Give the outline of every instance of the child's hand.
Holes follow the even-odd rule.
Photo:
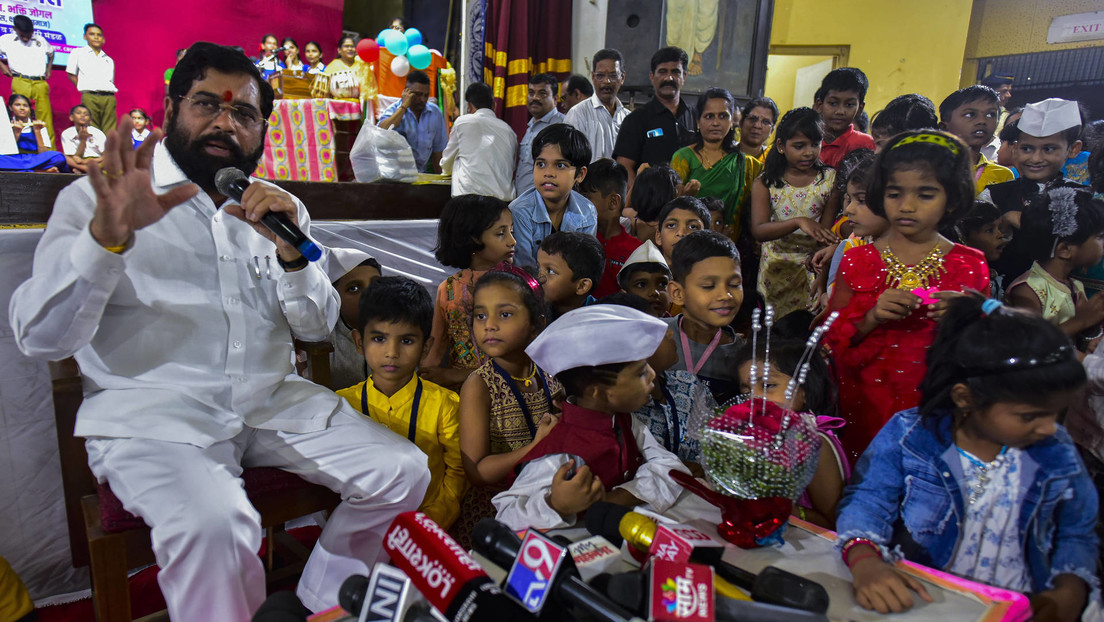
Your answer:
[[[946,312],[951,300],[965,295],[961,292],[947,291],[941,291],[930,295],[940,301],[931,306],[929,311],[927,317],[935,321],[939,321]]]
[[[691,180],[683,184],[677,185],[677,196],[695,196],[701,188],[701,184],[699,180]]]
[[[47,124],[43,121],[35,119],[30,122],[30,124],[35,130],[40,129],[45,129]]]
[[[1074,319],[1079,322],[1084,326],[1084,330],[1095,328],[1104,322],[1104,295],[1098,293],[1091,297],[1086,299],[1080,294],[1077,303]]]
[[[851,567],[855,598],[859,605],[866,609],[873,609],[882,614],[902,612],[913,607],[914,601],[910,589],[927,602],[932,602],[932,598],[922,584],[912,577],[899,572],[890,565],[876,556],[860,560]]]
[[[831,245],[838,244],[839,240],[838,236],[820,223],[810,218],[804,217],[800,217],[794,220],[796,220],[800,230],[808,235],[819,243]]]
[[[1038,622],[1076,622],[1081,616],[1081,612],[1086,603],[1087,593],[1087,585],[1081,578],[1071,574],[1061,574],[1054,578],[1054,588],[1036,594],[1029,600],[1034,614],[1033,619]]]
[[[890,288],[883,292],[879,297],[874,308],[868,313],[876,324],[880,324],[893,320],[900,320],[909,316],[920,304],[920,298],[910,292],[894,288]]]
[[[571,479],[567,479],[567,474],[576,465],[573,458],[560,467],[554,476],[548,501],[549,505],[561,515],[566,516],[576,514],[585,510],[594,503],[603,499],[605,492],[604,486],[599,478],[592,473],[588,465],[578,468]]]
[[[537,427],[536,433],[532,442],[534,445],[542,440],[546,437],[559,421],[560,417],[554,414],[545,414],[540,421]]]
[[[830,266],[830,263],[837,247],[835,246],[827,246],[820,249],[811,255],[809,261],[809,266],[811,266],[812,270],[818,273]]]
[[[25,126],[26,128],[26,123],[25,123],[21,121],[15,120],[11,122],[12,127],[21,131]]]

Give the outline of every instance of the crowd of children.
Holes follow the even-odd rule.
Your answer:
[[[439,286],[435,302],[405,278],[385,277],[351,290],[360,310],[342,314],[369,374],[343,393],[360,410],[409,438],[429,454],[434,479],[422,507],[463,541],[478,518],[493,515],[513,528],[568,526],[598,500],[666,510],[682,491],[666,474],[672,469],[703,476],[700,422],[752,395],[810,416],[821,444],[814,476],[793,506],[793,515],[840,532],[839,546],[862,606],[882,612],[900,611],[929,596],[921,585],[889,564],[903,557],[977,581],[1030,594],[1037,620],[1075,620],[1098,594],[1098,499],[1092,478],[1099,477],[1104,372],[1092,372],[1104,317],[1104,295],[1088,296],[1075,274],[1099,265],[1104,255],[1104,198],[1061,174],[1082,130],[1077,104],[1056,99],[1028,105],[1011,123],[1014,172],[983,155],[997,130],[1000,99],[988,86],[967,86],[936,105],[918,94],[899,97],[873,120],[873,138],[854,129],[868,86],[862,71],[847,68],[829,73],[812,107],[783,114],[742,199],[732,196],[694,198],[692,168],[721,155],[748,166],[732,137],[734,106],[723,92],[707,98],[698,116],[714,125],[673,163],[643,168],[631,187],[632,218],[623,218],[629,173],[612,159],[590,162],[586,139],[568,125],[551,125],[532,141],[534,189],[511,203],[475,195],[453,197],[441,215],[436,258],[459,271]],[[741,318],[749,263],[756,264],[755,303],[770,305],[778,319],[771,349],[748,342]],[[831,312],[835,319],[806,367],[802,354],[813,330]],[[1060,423],[1068,414],[1089,441],[1079,450]],[[364,263],[348,260],[331,275],[340,291],[348,267]],[[1104,184],[1099,156],[1088,159],[1097,186]],[[783,390],[800,375],[797,391]]]

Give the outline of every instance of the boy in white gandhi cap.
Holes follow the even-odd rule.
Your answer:
[[[514,529],[567,527],[574,524],[578,515],[599,500],[630,506],[646,504],[659,513],[673,505],[683,488],[667,475],[671,469],[689,472],[677,457],[658,444],[647,428],[630,414],[645,404],[653,388],[655,374],[647,361],[660,345],[669,328],[663,321],[626,306],[600,304],[569,311],[546,328],[525,350],[532,360],[562,383],[567,395],[559,422],[541,442],[534,446],[514,470],[518,474],[509,489],[492,498],[499,520]]]
[[[324,259],[324,267],[330,281],[337,292],[341,302],[339,319],[330,335],[330,341],[334,348],[331,358],[331,385],[335,388],[347,387],[364,382],[368,374],[364,357],[356,348],[351,332],[357,329],[360,297],[363,292],[382,272],[379,262],[366,252],[357,249],[328,247]]]
[[[1018,135],[1014,148],[1016,168],[1020,175],[1018,179],[988,186],[979,194],[978,199],[992,202],[998,207],[1005,222],[1014,229],[1013,238],[993,267],[1009,282],[1028,270],[1033,262],[1030,254],[1024,247],[1023,236],[1018,235],[1021,215],[1025,207],[1045,190],[1059,187],[1086,188],[1081,184],[1063,178],[1062,168],[1068,159],[1081,151],[1082,116],[1077,102],[1055,98],[1051,98],[1027,105],[1017,123]]]

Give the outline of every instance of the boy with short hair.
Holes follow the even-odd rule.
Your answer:
[[[630,506],[645,504],[661,513],[674,504],[683,488],[668,476],[671,469],[688,472],[676,456],[661,447],[645,425],[630,414],[645,404],[653,388],[655,375],[648,363],[669,330],[664,322],[634,309],[616,305],[600,304],[573,310],[548,326],[525,350],[534,363],[561,381],[567,394],[558,424],[529,451],[517,467],[518,474],[508,490],[495,496],[492,501],[497,511],[497,519],[513,529],[569,527],[575,523],[577,515],[599,500]]]
[[[348,248],[328,247],[324,259],[326,272],[341,301],[339,319],[330,335],[330,341],[334,348],[331,358],[331,386],[344,387],[363,382],[369,373],[363,354],[356,349],[352,333],[358,325],[360,298],[366,288],[376,279],[382,275],[382,268],[377,260],[364,251]]]
[[[658,228],[655,235],[655,244],[661,250],[667,263],[671,263],[672,251],[677,242],[694,231],[710,230],[709,224],[711,220],[709,212],[702,201],[694,197],[684,196],[674,199],[666,204],[660,212],[658,218]]]
[[[572,126],[558,123],[543,129],[533,140],[531,151],[534,161],[532,174],[535,187],[523,193],[508,205],[513,215],[514,237],[516,241],[514,264],[522,266],[535,266],[537,262],[537,251],[542,240],[555,231],[577,231],[594,235],[597,229],[597,215],[594,205],[582,195],[572,189],[585,179],[590,158],[590,148],[585,136]]]
[[[1019,178],[987,187],[979,194],[978,199],[991,202],[999,208],[1005,221],[1013,230],[1012,238],[994,267],[1007,283],[1027,271],[1031,266],[1032,258],[1019,231],[1021,215],[1027,205],[1045,191],[1058,187],[1083,188],[1087,187],[1063,178],[1062,168],[1071,153],[1080,148],[1081,118],[1077,102],[1055,98],[1027,105],[1017,123],[1018,136],[1014,147]]]
[[[537,255],[539,271],[538,278],[544,293],[545,301],[557,317],[571,310],[594,303],[595,297],[590,294],[601,277],[605,261],[601,245],[595,237],[583,233],[559,231],[552,234],[542,241]]]
[[[90,125],[91,119],[91,113],[86,106],[79,104],[71,109],[69,119],[74,125],[66,129],[61,136],[62,150],[71,169],[82,174],[86,174],[88,162],[100,161],[106,145],[106,135],[98,129]]]
[[[939,106],[940,122],[939,127],[957,136],[970,147],[972,159],[974,163],[975,191],[981,193],[987,186],[1013,180],[1014,176],[1011,170],[987,159],[981,150],[992,141],[1000,115],[1000,98],[997,92],[988,86],[973,85],[954,92],[942,101]]]
[[[622,292],[639,297],[647,301],[651,308],[651,314],[658,318],[668,317],[670,302],[668,287],[671,276],[670,269],[663,255],[653,242],[649,240],[642,243],[628,258],[618,274],[618,284]]]
[[[427,455],[431,480],[419,509],[447,530],[460,514],[460,502],[467,490],[468,483],[463,469],[459,443],[459,398],[457,394],[416,375],[419,363],[432,344],[430,333],[433,316],[433,301],[426,289],[408,277],[378,277],[364,292],[360,299],[358,328],[352,332],[356,344],[372,373],[364,382],[336,392],[361,413],[417,445]]]
[[[84,26],[84,38],[88,45],[71,52],[66,69],[68,76],[81,95],[81,104],[88,108],[90,112],[92,126],[106,132],[114,130],[117,122],[116,113],[116,95],[117,89],[114,83],[115,68],[113,59],[103,51],[104,35],[102,28],[97,23],[89,23]]]
[[[682,313],[665,320],[675,333],[680,360],[670,369],[689,370],[707,383],[718,404],[722,404],[740,393],[736,361],[744,341],[730,326],[744,300],[739,254],[733,242],[721,234],[711,231],[695,231],[674,245],[671,266],[673,279],[669,286],[672,302],[681,306]]]
[[[621,215],[627,190],[628,172],[622,165],[611,159],[603,158],[591,163],[588,167],[587,175],[579,187],[579,192],[595,206],[597,218],[597,239],[602,246],[606,262],[604,272],[594,291],[594,297],[599,298],[618,292],[617,274],[633,251],[643,243],[628,232],[621,222]]]
[[[825,135],[819,158],[827,165],[835,167],[848,152],[858,148],[875,149],[873,138],[869,135],[855,130],[853,123],[865,106],[865,97],[868,87],[868,79],[862,71],[856,68],[846,67],[833,70],[826,75],[814,97],[814,109],[821,117],[825,126]]]

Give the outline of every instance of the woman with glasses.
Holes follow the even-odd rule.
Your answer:
[[[740,134],[740,142],[736,145],[740,151],[756,159],[761,163],[764,161],[767,148],[767,140],[771,134],[779,112],[777,106],[773,100],[767,97],[761,97],[750,100],[744,107],[742,111],[742,119],[739,124]]]

